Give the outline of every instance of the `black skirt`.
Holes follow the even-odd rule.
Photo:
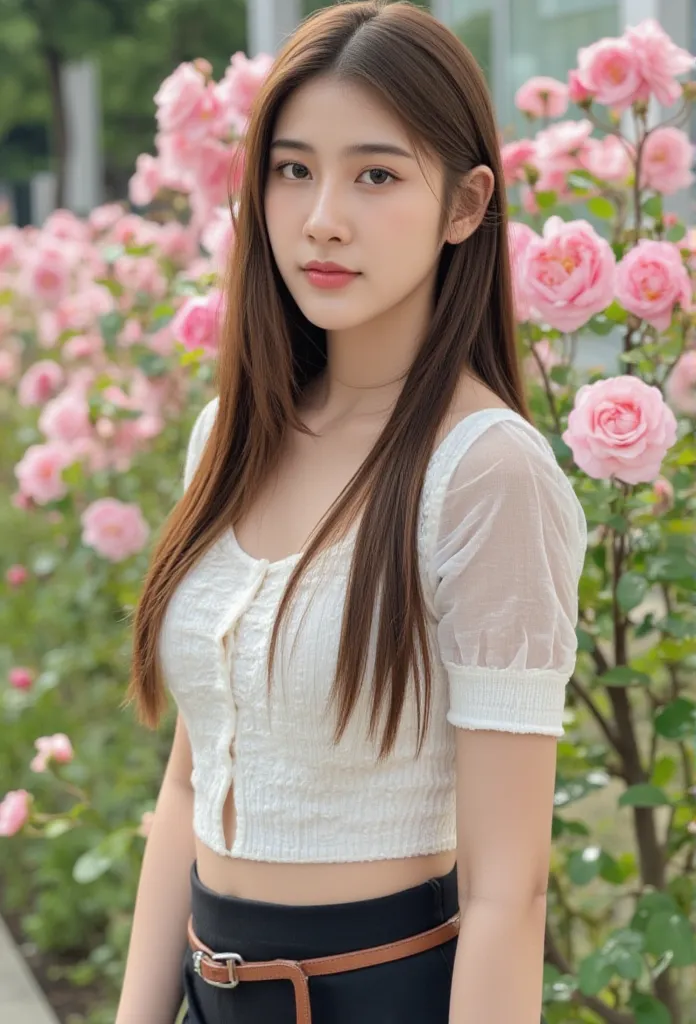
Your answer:
[[[234,952],[250,962],[277,959],[299,960],[334,955],[394,942],[442,924],[458,911],[456,866],[449,874],[385,897],[337,904],[303,906],[268,903],[220,895],[205,887],[198,877],[195,861],[191,870],[191,883],[193,927],[200,940],[216,952]],[[448,1024],[450,994],[457,938],[444,945],[396,962],[308,980],[314,1024]],[[287,980],[243,983],[232,989],[220,989],[210,985],[194,972],[191,951],[187,950],[184,965],[184,988],[188,1007],[184,1024],[297,1024],[293,985]]]

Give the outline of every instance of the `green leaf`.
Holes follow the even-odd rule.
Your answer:
[[[616,211],[613,203],[605,197],[593,197],[587,201],[587,208],[591,214],[601,219],[610,220],[615,216]]]
[[[625,323],[627,316],[627,312],[617,301],[613,301],[610,305],[604,312],[606,318],[617,323]]]
[[[630,996],[629,1005],[634,1014],[636,1024],[672,1024],[672,1017],[666,1006],[650,995],[634,991]]]
[[[580,990],[585,995],[595,995],[608,985],[614,975],[613,965],[607,962],[597,951],[588,957],[580,964],[578,976]]]
[[[123,317],[116,310],[99,316],[99,323],[102,336],[107,346],[111,347],[115,346],[119,334],[123,326]]]
[[[600,869],[602,850],[597,846],[588,846],[582,850],[574,851],[568,859],[568,871],[571,881],[575,884],[581,886],[587,884],[596,878]]]
[[[671,966],[681,967],[696,963],[696,940],[690,920],[679,912],[662,911],[656,914],[650,919],[645,935],[646,950],[656,956],[660,956],[666,953],[672,953]]]
[[[611,333],[616,328],[616,324],[614,322],[595,316],[585,325],[587,329],[600,336],[605,336]]]
[[[671,757],[665,755],[659,758],[655,764],[650,781],[652,785],[659,787],[666,785],[674,778],[677,768],[676,761]]]
[[[686,231],[684,224],[680,223],[669,228],[666,234],[666,239],[671,242],[677,243],[685,237]]]
[[[43,834],[46,838],[51,839],[57,838],[69,831],[70,831],[73,826],[69,820],[63,819],[54,819],[47,824],[43,832]]]
[[[554,433],[548,437],[557,460],[562,461],[571,457],[572,457],[572,451],[567,444],[563,441],[561,436]]]
[[[681,697],[664,707],[655,717],[654,724],[657,733],[667,739],[680,740],[696,735],[696,703],[689,699]]]
[[[598,677],[598,681],[601,685],[608,686],[619,686],[623,687],[638,686],[649,686],[652,680],[648,674],[630,667],[631,666],[618,666],[610,669]]]
[[[79,884],[88,884],[94,881],[103,875],[112,865],[113,859],[100,851],[98,846],[95,849],[88,851],[78,858],[73,867],[73,880]]]
[[[644,599],[648,591],[649,585],[647,580],[642,576],[634,572],[629,571],[623,574],[617,586],[617,599],[619,606],[623,611],[628,612],[640,604]]]
[[[554,191],[540,191],[534,193],[538,206],[542,209],[548,209],[554,205],[557,201],[557,193]]]
[[[663,215],[663,207],[662,198],[659,194],[651,197],[642,204],[642,209],[645,214],[656,220],[660,220]]]
[[[590,955],[580,964],[579,978],[581,991],[587,995],[596,994],[609,983],[615,974],[627,980],[639,980],[643,971],[643,962],[642,953],[644,940],[642,934],[628,929],[620,929],[613,933],[599,950]]]
[[[621,796],[618,802],[619,806],[646,807],[652,807],[670,805],[670,800],[666,793],[661,788],[648,783],[641,783],[629,787]]]
[[[592,636],[588,632],[577,626],[576,631],[577,642],[579,651],[590,652],[594,651],[595,642]]]
[[[633,864],[623,864],[604,851],[602,851],[599,874],[602,879],[612,885],[620,885],[624,883],[629,876],[633,873],[634,869]]]

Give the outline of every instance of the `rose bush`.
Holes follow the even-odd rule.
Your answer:
[[[691,182],[691,146],[684,130],[693,90],[678,81],[695,63],[652,20],[581,50],[566,83],[536,77],[519,90],[516,101],[538,131],[503,146],[503,165],[512,203],[511,245],[515,311],[533,411],[585,505],[591,541],[580,590],[579,656],[568,693],[566,735],[560,740],[546,942],[545,1011],[549,1023],[684,1024],[696,1018],[696,881],[696,351],[692,300],[696,241],[662,201]],[[171,725],[151,736],[119,709],[128,673],[129,627],[153,534],[180,492],[183,447],[198,408],[209,398],[220,311],[219,271],[235,238],[224,194],[240,180],[245,120],[271,60],[236,54],[218,83],[204,59],[180,65],[158,91],[156,152],[138,159],[129,194],[139,213],[111,203],[82,220],[57,210],[40,229],[0,227],[0,396],[5,504],[0,506],[4,591],[0,612],[0,711],[0,867],[7,910],[21,910],[24,933],[43,950],[72,952],[73,965],[63,969],[75,986],[100,981],[100,997],[88,1016],[96,1024],[111,1020],[125,953],[141,853],[171,737]],[[582,347],[593,333],[606,341],[604,366],[588,371]],[[661,123],[649,121],[650,99],[681,106]],[[564,119],[569,101],[581,107],[578,119]],[[607,829],[595,809],[600,803],[611,820]]]

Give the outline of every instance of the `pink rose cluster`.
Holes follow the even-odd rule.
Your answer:
[[[30,819],[33,797],[27,790],[21,789],[8,792],[0,803],[0,837],[7,837],[17,834]],[[34,745],[37,752],[30,763],[31,770],[38,773],[46,772],[50,763],[64,764],[69,763],[74,759],[74,751],[69,737],[62,732],[51,735],[38,737],[35,741]]]
[[[629,485],[656,481],[666,452],[676,442],[677,424],[674,415],[657,387],[650,386],[635,376],[624,375],[598,381],[578,389],[563,439],[572,451],[575,462],[588,475],[597,479],[615,478]]]
[[[653,95],[662,106],[671,106],[681,95],[683,90],[677,78],[688,73],[694,65],[694,56],[675,44],[655,19],[646,19],[637,26],[628,28],[621,38],[605,38],[579,51],[577,71],[571,72],[570,83],[571,92],[576,101],[591,100],[620,112],[637,102],[647,103]]]
[[[163,430],[169,410],[178,411],[183,400],[180,382],[174,377],[148,378],[138,366],[117,366],[95,357],[89,365],[68,371],[52,360],[40,360],[29,367],[19,381],[17,391],[20,406],[39,406],[38,426],[45,437],[44,442],[30,445],[14,469],[21,496],[38,505],[60,500],[69,493],[63,470],[77,462],[83,463],[89,473],[111,467],[120,471],[128,469],[135,455]],[[99,390],[102,412],[95,419],[90,408],[91,393],[101,372],[108,374],[117,383]],[[122,417],[123,410],[131,415]]]
[[[692,311],[692,283],[678,247],[674,243],[642,239],[616,264],[613,250],[588,222],[582,220],[565,222],[556,216],[546,221],[542,237],[521,222],[510,223],[510,243],[514,306],[517,322],[538,321],[564,332],[575,332],[616,299],[624,308],[660,331],[668,329],[677,308]]]
[[[143,154],[138,158],[129,191],[131,201],[138,206],[148,205],[162,188],[188,194],[196,226],[201,230],[216,208],[225,203],[229,194],[238,190],[243,170],[243,147],[240,140],[244,133],[253,104],[273,62],[271,55],[261,54],[251,59],[240,51],[233,55],[223,78],[218,82],[213,81],[211,64],[204,60],[182,63],[161,85],[155,96],[159,132],[156,137],[157,155]]]

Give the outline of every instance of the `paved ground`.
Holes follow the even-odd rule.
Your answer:
[[[4,1024],[58,1024],[56,1018],[23,959],[2,919],[0,917],[0,1021]]]

